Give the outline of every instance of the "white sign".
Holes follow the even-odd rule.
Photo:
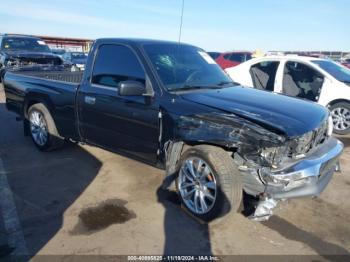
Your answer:
[[[206,60],[207,63],[212,64],[216,64],[216,62],[211,58],[213,57],[210,57],[207,53],[202,51],[198,51],[198,52],[202,57],[202,58]]]

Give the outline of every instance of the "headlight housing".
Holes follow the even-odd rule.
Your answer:
[[[17,59],[13,59],[11,58],[5,61],[5,66],[12,67],[20,65],[20,61]]]
[[[261,166],[266,167],[271,167],[274,169],[278,169],[282,162],[287,161],[291,161],[301,159],[305,157],[308,153],[322,144],[331,136],[333,129],[333,123],[332,118],[330,115],[327,120],[323,121],[319,126],[319,127],[300,136],[285,141],[283,145],[272,147],[264,147],[259,150],[254,152],[254,154],[246,155],[248,159],[249,159]]]
[[[298,159],[304,157],[306,152],[307,153],[310,150],[313,145],[314,135],[314,131],[311,131],[298,138],[293,141],[292,151],[291,153],[293,158]]]
[[[288,147],[286,146],[278,146],[280,147],[276,147],[266,148],[262,149],[260,155],[270,167],[277,168],[278,166],[282,161],[285,156],[286,158],[286,155],[288,151]]]
[[[302,186],[310,182],[316,178],[306,176],[301,172],[296,172],[288,174],[274,174],[267,168],[262,168],[258,170],[258,171],[260,178],[265,185],[267,185],[277,187],[282,187],[290,189]]]

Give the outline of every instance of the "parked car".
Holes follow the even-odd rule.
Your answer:
[[[119,39],[99,39],[94,43],[84,72],[55,72],[27,71],[7,72],[4,81],[7,109],[16,113],[24,122],[25,131],[40,150],[47,151],[61,147],[66,139],[83,142],[127,155],[166,170],[165,187],[174,182],[184,207],[191,213],[206,222],[232,211],[237,211],[241,204],[243,192],[258,198],[257,207],[251,218],[260,220],[269,218],[278,200],[319,195],[331,180],[337,160],[343,149],[342,143],[332,136],[332,123],[329,112],[326,108],[311,102],[235,85],[211,57],[200,48],[180,43],[151,40]],[[148,179],[141,175],[139,179]]]
[[[17,67],[29,66],[36,65],[62,65],[62,60],[56,55],[54,55],[44,41],[39,38],[31,36],[14,35],[5,34],[0,36],[0,82],[2,81],[6,68]]]
[[[222,69],[226,69],[227,68],[236,66],[242,63],[251,59],[252,58],[252,54],[251,52],[241,51],[232,51],[234,52],[230,52],[222,53],[216,60],[216,62],[220,65]]]
[[[83,52],[67,52],[61,57],[63,58],[65,63],[68,64],[77,70],[84,70],[86,62],[87,62],[87,54]]]
[[[220,52],[206,52],[215,60],[222,54]]]
[[[298,56],[272,56],[253,59],[236,67],[225,69],[233,80],[245,86],[254,87],[259,89],[281,93],[291,96],[311,100],[329,108],[333,118],[334,132],[342,135],[350,133],[350,70],[330,60],[310,57]]]

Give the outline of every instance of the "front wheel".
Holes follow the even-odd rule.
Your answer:
[[[205,145],[201,145],[190,148],[183,154],[181,158],[178,176],[176,185],[182,204],[190,213],[204,221],[208,222],[214,219],[225,215],[231,211],[236,212],[240,205],[242,198],[242,187],[239,172],[230,155],[222,149],[217,147]]]
[[[334,133],[342,135],[346,135],[346,134],[350,133],[350,103],[343,102],[339,102],[331,106],[330,109],[333,121]]]

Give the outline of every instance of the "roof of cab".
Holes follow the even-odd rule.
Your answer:
[[[96,40],[96,43],[105,42],[115,43],[116,42],[128,44],[140,45],[149,44],[176,44],[187,45],[192,46],[192,45],[185,43],[180,42],[163,40],[153,39],[133,38],[100,38]]]

